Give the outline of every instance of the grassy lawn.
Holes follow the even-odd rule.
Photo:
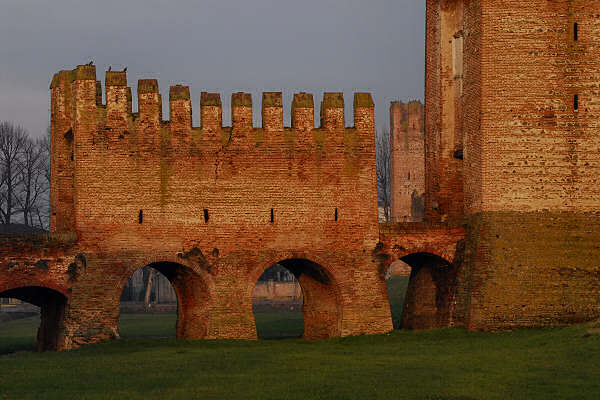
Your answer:
[[[126,339],[133,338],[175,338],[175,332],[176,314],[172,313],[158,314],[141,314],[122,314],[119,325],[119,330],[122,338]],[[260,339],[286,338],[300,337],[303,332],[303,319],[301,311],[296,312],[283,312],[255,313],[255,320],[257,327],[257,332]]]
[[[40,324],[40,317],[31,317],[33,318],[20,319],[8,322],[0,322],[0,355],[10,352],[21,351],[34,351],[37,346],[37,330]]]
[[[303,332],[302,313],[298,312],[258,312],[255,316],[259,337],[263,339],[279,338],[283,340],[241,341],[175,341],[175,314],[122,314],[119,326],[122,340],[89,346],[70,352],[37,354],[33,352],[39,317],[0,323],[0,399],[180,399],[197,398],[220,399],[364,399],[368,398],[449,399],[596,399],[600,398],[600,323],[562,328],[524,330],[496,334],[450,329],[421,332],[396,331],[387,335],[352,337],[313,342],[297,339]],[[391,278],[387,283],[394,326],[399,324],[408,278]]]
[[[152,333],[152,337],[173,334],[173,315],[124,315],[121,325],[123,339],[59,353],[17,352],[0,356],[0,399],[186,399],[195,398],[218,399],[393,399],[398,398],[421,399],[600,399],[600,335],[589,324],[563,328],[526,330],[493,334],[451,329],[420,332],[396,331],[387,335],[353,337],[311,342],[295,339],[251,341],[178,341],[174,339],[127,338],[143,333]],[[0,346],[31,347],[33,338],[21,341],[19,334],[30,332],[36,321],[30,319],[3,323],[0,327]],[[275,324],[271,332],[292,332],[291,328]],[[276,315],[256,315],[268,324]],[[292,319],[297,328],[301,323]]]

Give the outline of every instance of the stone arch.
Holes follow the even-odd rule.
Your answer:
[[[200,339],[206,337],[209,327],[209,316],[211,300],[214,293],[214,285],[208,274],[184,260],[169,258],[152,257],[144,259],[141,263],[136,263],[135,267],[130,269],[122,276],[119,286],[119,298],[126,283],[136,270],[148,266],[154,268],[167,278],[171,284],[177,297],[177,310],[176,337],[180,339]]]
[[[401,322],[401,329],[428,329],[445,327],[450,325],[452,320],[453,307],[457,278],[457,270],[455,265],[439,255],[428,252],[418,252],[405,255],[399,258],[411,267],[411,271],[403,307]]]
[[[267,263],[262,264],[250,274],[250,284],[248,288],[248,296],[251,297],[259,277],[271,266],[275,264],[280,264],[290,271],[296,277],[302,290],[304,303],[302,308],[304,320],[304,331],[303,338],[310,340],[322,339],[341,336],[343,310],[341,293],[338,282],[333,273],[331,268],[324,266],[321,262],[315,261],[318,257],[308,257],[303,254],[285,254],[278,257],[270,257]]]
[[[40,308],[40,324],[37,335],[37,350],[41,352],[44,351],[54,351],[59,350],[62,346],[64,341],[65,321],[65,317],[68,301],[67,295],[60,289],[52,285],[46,285],[40,284],[40,286],[36,285],[28,285],[20,286],[14,285],[5,287],[0,290],[0,297],[14,298],[34,305]]]

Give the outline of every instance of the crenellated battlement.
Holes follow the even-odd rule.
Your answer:
[[[132,90],[127,85],[127,76],[125,71],[106,71],[104,92],[106,103],[102,103],[103,94],[100,81],[96,80],[95,66],[82,65],[70,71],[61,71],[54,76],[50,87],[57,96],[65,99],[69,97],[73,106],[89,100],[89,94],[93,80],[94,100],[85,107],[96,106],[100,120],[105,118],[107,129],[115,129],[133,123],[143,128],[174,125],[173,130],[195,129],[191,122],[192,106],[189,87],[180,85],[171,86],[169,92],[169,102],[170,120],[163,120],[162,111],[162,99],[156,79],[144,79],[137,81],[138,112],[132,113]],[[200,129],[209,132],[224,128],[241,129],[262,129],[266,132],[284,131],[282,92],[265,92],[262,96],[262,127],[253,126],[252,110],[253,100],[250,93],[233,93],[231,99],[231,128],[222,125],[222,105],[219,93],[202,92],[200,103]],[[292,128],[302,130],[323,129],[331,131],[345,129],[344,98],[342,93],[324,93],[320,108],[320,127],[314,127],[314,102],[312,93],[295,93],[292,105]],[[354,127],[361,130],[375,129],[373,119],[369,118],[374,105],[370,93],[354,93]],[[68,127],[72,128],[74,115],[70,115]]]
[[[344,223],[376,222],[375,146],[374,103],[369,93],[355,93],[353,127],[347,127],[344,112],[344,97],[342,93],[325,93],[320,106],[320,127],[314,127],[315,108],[313,94],[295,93],[291,106],[291,127],[284,126],[282,92],[264,92],[261,99],[262,127],[253,125],[253,99],[251,94],[239,92],[231,95],[231,126],[223,126],[222,99],[218,93],[202,92],[200,98],[200,126],[192,126],[193,107],[189,86],[175,85],[169,88],[169,121],[163,118],[159,83],[154,79],[139,80],[137,86],[137,112],[133,112],[131,91],[125,71],[107,71],[103,90],[93,65],[83,65],[73,70],[59,72],[52,78],[53,204],[53,231],[100,232],[98,226],[116,221],[125,226],[136,221],[141,210],[145,220],[166,225],[165,219],[186,220],[190,209],[194,210],[193,224],[204,224],[197,212],[198,208],[235,214],[241,201],[248,206],[237,222],[243,226],[263,217],[265,210],[273,209],[273,220],[291,206],[292,199],[303,202],[308,217],[331,222],[333,215],[344,215]],[[367,199],[372,207],[359,207],[355,201],[357,195]]]

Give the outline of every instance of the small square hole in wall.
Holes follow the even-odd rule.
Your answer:
[[[209,213],[207,209],[204,209],[203,212],[205,224],[206,223],[209,221]]]

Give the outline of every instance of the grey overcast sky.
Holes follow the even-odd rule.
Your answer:
[[[42,135],[48,125],[49,85],[53,73],[93,60],[97,66],[98,79],[104,80],[104,72],[110,64],[115,71],[127,66],[129,83],[135,93],[138,79],[157,77],[165,106],[164,118],[168,118],[168,87],[179,83],[191,86],[194,126],[199,125],[199,100],[201,91],[220,92],[224,107],[224,124],[230,124],[229,106],[231,93],[238,91],[252,92],[256,125],[260,124],[261,91],[283,91],[285,125],[290,125],[289,111],[293,92],[306,91],[315,94],[316,118],[323,91],[343,91],[345,95],[347,126],[352,124],[352,92],[369,91],[375,96],[377,129],[389,127],[389,102],[395,100],[422,99],[424,90],[424,36],[425,0],[95,0],[1,0],[0,13],[0,120],[7,120],[23,126],[36,136]],[[134,94],[134,112],[138,106]]]

